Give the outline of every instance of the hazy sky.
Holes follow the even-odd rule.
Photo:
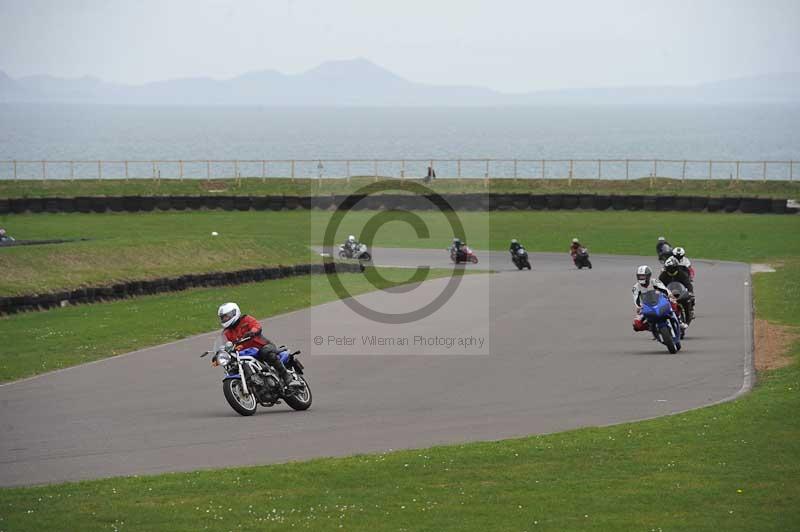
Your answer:
[[[205,76],[224,79],[252,70],[275,69],[289,74],[303,71],[327,60],[365,57],[412,81],[486,86],[507,92],[554,88],[691,83],[756,74],[800,70],[800,0],[673,0],[665,1],[583,0],[514,1],[504,0],[96,0],[0,0],[0,68],[13,77],[44,73],[64,77],[97,76],[110,81],[136,83],[182,77]]]

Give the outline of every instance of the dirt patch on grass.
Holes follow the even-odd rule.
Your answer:
[[[768,371],[789,365],[792,361],[788,353],[792,343],[800,337],[796,329],[787,326],[775,325],[761,319],[755,319],[755,365],[757,371]]]

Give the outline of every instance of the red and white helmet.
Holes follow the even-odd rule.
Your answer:
[[[223,328],[227,328],[237,322],[241,317],[241,312],[239,306],[235,303],[229,302],[220,306],[218,310],[218,317]]]

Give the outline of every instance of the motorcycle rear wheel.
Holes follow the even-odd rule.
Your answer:
[[[310,388],[307,382],[303,376],[297,374],[296,378],[304,385],[303,389],[291,395],[284,398],[287,405],[297,411],[307,410],[312,405],[312,396]]]
[[[250,393],[248,396],[244,396],[244,392],[242,387],[242,383],[240,379],[231,379],[223,381],[223,393],[230,406],[238,413],[243,416],[251,416],[257,411],[257,402],[254,394]]]

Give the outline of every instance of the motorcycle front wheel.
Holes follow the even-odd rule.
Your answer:
[[[299,411],[306,410],[311,406],[312,400],[312,395],[308,384],[304,377],[297,375],[298,380],[303,383],[303,388],[299,390],[291,395],[284,398],[286,404],[295,410]]]
[[[674,354],[678,352],[674,342],[672,332],[672,328],[669,326],[664,326],[659,330],[661,337],[662,341],[667,348],[670,354]]]
[[[368,262],[372,260],[372,259],[371,255],[367,252],[365,252],[360,256],[360,260],[366,261]]]
[[[255,414],[257,407],[257,402],[254,394],[251,393],[245,397],[241,379],[231,379],[223,381],[223,393],[230,406],[238,413],[243,416],[249,416]]]

